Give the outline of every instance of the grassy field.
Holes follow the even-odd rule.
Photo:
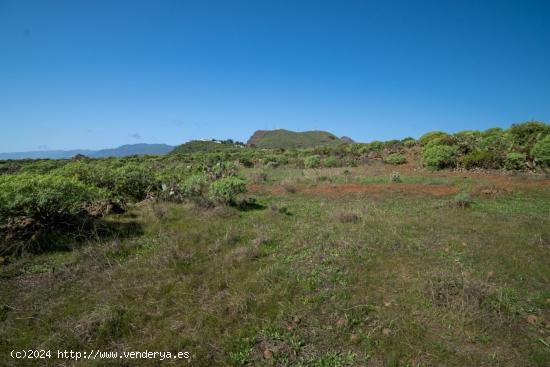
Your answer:
[[[207,209],[195,205],[148,201],[136,205],[124,214],[109,218],[115,222],[133,225],[129,235],[77,245],[71,250],[24,257],[0,268],[0,355],[15,349],[129,350],[190,351],[190,365],[197,366],[548,366],[550,361],[550,180],[540,175],[503,176],[479,173],[419,172],[408,166],[399,167],[401,183],[389,180],[394,167],[375,163],[367,167],[313,169],[281,168],[268,170],[244,169],[240,173],[248,178],[249,194],[256,202],[245,207],[218,207]],[[121,365],[121,361],[16,360],[0,357],[1,365]],[[127,361],[125,365],[182,365],[182,361],[142,361]]]

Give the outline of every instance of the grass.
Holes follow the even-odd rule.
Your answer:
[[[190,351],[193,366],[235,365],[350,366],[409,366],[432,365],[461,366],[547,366],[550,361],[549,295],[550,191],[547,185],[529,186],[520,178],[512,189],[496,196],[474,195],[471,205],[462,208],[448,204],[455,195],[437,196],[422,192],[389,191],[330,196],[283,190],[281,194],[255,193],[259,210],[245,210],[229,207],[206,209],[183,204],[155,203],[136,207],[121,219],[139,223],[143,233],[75,247],[72,251],[50,253],[21,259],[0,268],[0,355],[17,348]],[[266,184],[300,186],[350,183],[391,185],[388,174],[381,165],[368,168],[329,169],[307,170],[280,168],[267,171]],[[422,185],[450,185],[464,192],[475,193],[475,187],[485,184],[486,177],[443,176],[411,172],[400,170],[403,183]],[[59,361],[26,361],[20,365],[57,365]],[[0,364],[13,366],[14,360],[0,358]],[[90,361],[90,365],[108,365],[108,361]],[[256,170],[246,170],[244,175],[252,175]],[[134,363],[149,365],[149,360]]]

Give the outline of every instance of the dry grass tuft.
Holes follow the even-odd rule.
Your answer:
[[[340,212],[336,212],[335,217],[339,222],[344,223],[358,223],[361,219],[360,215],[354,212],[346,211],[338,211]]]

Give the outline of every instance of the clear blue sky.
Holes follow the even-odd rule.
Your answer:
[[[198,1],[0,0],[0,152],[46,149],[101,148],[141,142],[178,144],[193,138],[232,138],[245,141],[256,129],[326,130],[362,141],[418,136],[429,130],[482,129],[532,119],[550,122],[550,1],[441,1],[272,1],[254,0]]]

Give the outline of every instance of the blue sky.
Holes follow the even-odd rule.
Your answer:
[[[0,0],[0,152],[46,149],[102,148],[140,142],[178,144],[194,138],[232,138],[245,141],[256,129],[326,130],[362,141],[418,136],[429,130],[481,129],[534,119],[550,122],[550,1],[516,1],[284,1],[208,1],[107,1],[95,0],[47,1]]]

